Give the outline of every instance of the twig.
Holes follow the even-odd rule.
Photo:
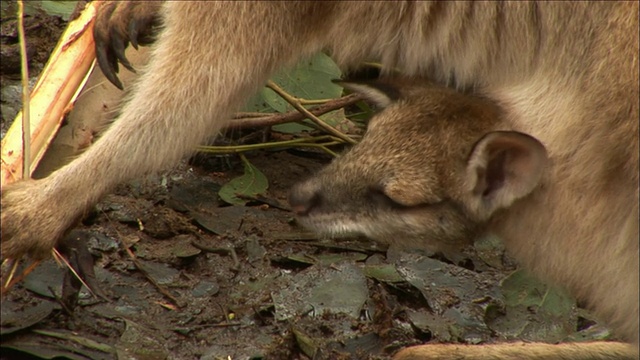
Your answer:
[[[15,277],[15,273],[17,269],[19,262],[18,260],[13,260],[13,262],[10,274],[6,280],[1,292],[4,295],[8,290],[12,288],[12,286],[21,281],[39,265],[41,261],[35,261],[30,264],[18,277]]]
[[[120,241],[121,248],[126,252],[130,259],[136,267],[159,292],[173,302],[177,307],[182,308],[188,305],[183,301],[179,299],[174,296],[154,279],[146,270],[137,258],[135,254],[128,248],[124,242]],[[115,226],[113,226],[113,222],[109,216],[106,212],[102,211],[103,214],[107,219],[109,223],[112,228],[118,235],[122,239],[123,237]]]
[[[22,120],[23,154],[23,173],[22,178],[26,179],[30,178],[31,143],[30,120],[30,106],[29,83],[29,77],[27,55],[26,42],[24,30],[24,5],[22,0],[18,0],[18,32],[20,48],[21,62],[22,98]]]
[[[99,298],[93,291],[90,286],[86,283],[64,256],[54,248],[52,251],[53,257],[57,263],[61,266],[63,265],[67,267],[72,273],[86,288],[89,292],[94,298]]]
[[[291,122],[304,120],[307,116],[296,109],[285,113],[268,114],[254,113],[237,113],[235,119],[228,124],[227,129],[241,129],[253,127],[271,126]],[[321,105],[307,111],[316,116],[320,116],[331,111],[336,110],[355,103],[364,98],[359,94],[350,94],[350,95],[339,98],[326,101]]]
[[[272,81],[268,80],[266,86],[275,92],[279,95],[296,109],[305,115],[317,125],[327,132],[335,136],[352,145],[357,143],[356,141],[333,127],[327,124],[301,105],[300,101],[289,94]]]
[[[350,252],[355,252],[365,254],[369,254],[380,253],[385,254],[386,252],[385,250],[377,249],[369,249],[357,248],[332,244],[317,242],[305,242],[301,244],[332,250],[336,250]]]
[[[129,256],[131,260],[139,271],[146,277],[148,281],[152,283],[160,293],[172,301],[177,307],[182,308],[188,305],[183,301],[175,297],[166,289],[155,280],[147,271],[137,258],[135,254],[125,245],[121,242],[125,251]]]
[[[237,112],[233,115],[233,119],[252,118],[258,118],[265,117],[265,115],[269,115],[271,113],[255,112]]]
[[[228,247],[230,248],[223,247],[215,248],[204,245],[197,241],[192,241],[191,244],[196,248],[202,251],[213,253],[221,255],[230,255],[232,259],[234,264],[232,270],[233,271],[239,271],[240,267],[240,263],[238,259],[237,255],[234,248]]]
[[[98,342],[88,338],[82,337],[73,333],[67,333],[49,330],[33,329],[32,332],[45,336],[51,337],[59,339],[63,339],[71,341],[89,348],[95,350],[107,353],[115,353],[115,349],[113,346],[103,343]]]
[[[229,146],[198,146],[196,150],[203,152],[218,154],[224,154],[239,153],[253,150],[274,148],[289,147],[315,147],[320,148],[334,157],[337,154],[325,147],[329,146],[336,145],[345,143],[341,139],[328,135],[324,135],[316,137],[300,138],[289,140],[264,143]],[[324,143],[315,143],[313,142],[328,141]]]
[[[272,237],[279,240],[292,241],[316,241],[320,240],[320,236],[316,233],[310,232],[304,231],[306,232],[295,232],[277,233],[275,232],[271,234]]]
[[[174,328],[171,330],[178,332],[184,333],[185,332],[190,332],[194,330],[200,329],[213,328],[239,327],[243,327],[243,324],[239,322],[227,322],[223,323],[209,324],[194,325],[189,327],[181,328]]]

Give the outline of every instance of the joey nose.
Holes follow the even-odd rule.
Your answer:
[[[299,216],[307,216],[311,210],[319,205],[321,200],[320,188],[309,182],[301,183],[294,186],[289,193],[289,203],[293,211]]]

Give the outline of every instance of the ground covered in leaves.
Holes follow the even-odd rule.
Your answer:
[[[30,358],[113,359],[386,359],[403,346],[425,343],[487,343],[516,339],[547,342],[607,338],[610,334],[560,290],[548,287],[518,270],[505,255],[500,240],[487,235],[473,246],[447,258],[440,254],[381,248],[365,239],[320,239],[298,227],[285,201],[288,188],[330,161],[330,156],[317,151],[289,148],[248,152],[243,160],[237,155],[198,154],[169,171],[124,184],[102,201],[64,241],[62,250],[87,285],[82,285],[70,271],[50,260],[38,267],[1,299],[0,359]],[[4,94],[15,89],[3,81],[3,120],[10,120],[9,110],[16,111]],[[238,197],[238,188],[265,184],[268,189]],[[255,138],[283,137],[277,128],[270,131],[261,130]],[[270,105],[274,110],[289,111],[276,97]],[[10,31],[3,17],[3,42]],[[3,66],[3,79],[15,76]],[[320,90],[318,98],[329,97]]]
[[[176,169],[121,186],[115,193],[107,196],[65,242],[73,261],[94,294],[75,281],[71,273],[50,260],[39,267],[2,300],[2,354],[28,353],[40,358],[64,357],[74,359],[244,359],[255,358],[288,359],[387,358],[401,346],[426,342],[484,343],[513,338],[556,341],[575,335],[579,321],[573,301],[557,291],[549,289],[521,272],[512,273],[497,240],[488,236],[454,260],[418,252],[399,252],[382,249],[363,239],[326,240],[317,238],[296,226],[285,202],[287,188],[322,165],[322,161],[299,152],[256,153],[247,158],[270,180],[269,192],[243,206],[227,206],[219,200],[218,189],[243,171],[242,163],[232,157],[195,159],[196,164],[183,163]]]

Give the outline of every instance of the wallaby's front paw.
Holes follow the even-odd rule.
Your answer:
[[[139,45],[145,45],[154,41],[157,29],[160,22],[160,10],[163,5],[162,1],[107,1],[101,5],[95,21],[94,34],[97,62],[106,78],[118,88],[124,89],[117,75],[119,69],[118,62],[130,70],[134,70],[125,55],[125,50],[130,42],[137,49]]]
[[[26,180],[7,186],[2,190],[1,201],[2,210],[1,215],[1,259],[15,259],[26,255],[34,259],[41,259],[49,256],[53,248],[75,218],[72,211],[64,208],[59,200],[59,195],[47,186],[47,179],[42,180]]]

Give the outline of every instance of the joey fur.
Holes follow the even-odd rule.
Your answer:
[[[115,54],[132,39],[131,19],[156,19],[162,23],[149,61],[118,119],[95,144],[69,164],[43,179],[22,181],[2,188],[2,258],[14,258],[24,255],[42,259],[77,220],[118,183],[172,166],[208,136],[216,133],[273,72],[325,48],[343,69],[353,68],[363,61],[377,60],[410,76],[426,76],[438,83],[483,94],[500,106],[504,120],[543,142],[553,164],[555,184],[543,197],[530,196],[528,204],[554,199],[538,219],[527,218],[527,208],[509,209],[528,220],[515,227],[502,229],[506,237],[516,232],[537,233],[540,227],[554,228],[553,236],[540,238],[531,259],[548,256],[549,269],[538,268],[521,255],[523,264],[568,286],[580,297],[589,297],[593,304],[609,303],[599,311],[625,340],[638,345],[638,322],[627,320],[638,313],[637,297],[627,295],[631,283],[637,292],[638,246],[638,2],[629,2],[281,2],[198,2],[182,1],[149,6],[144,14],[126,11],[134,2],[108,2],[111,10],[100,14],[96,24],[98,54],[103,54],[102,66],[113,67],[124,60]],[[583,261],[595,252],[603,258],[626,260],[614,268],[599,261],[593,271],[601,276],[587,279],[570,275],[595,265]],[[571,257],[557,253],[569,240],[573,245]],[[618,271],[624,267],[637,270],[624,282]],[[514,245],[511,252],[523,255],[524,249]],[[621,297],[610,303],[612,293]]]

